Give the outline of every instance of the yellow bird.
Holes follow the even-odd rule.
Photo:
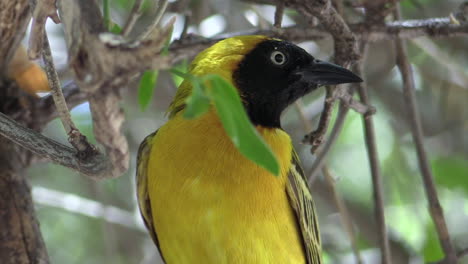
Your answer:
[[[157,131],[147,137],[140,146],[137,163],[137,191],[140,210],[147,227],[166,264],[225,264],[229,263],[250,264],[284,263],[299,264],[322,264],[320,235],[313,201],[297,156],[293,149],[290,137],[281,127],[280,116],[283,110],[294,101],[322,85],[356,82],[363,81],[348,70],[336,65],[318,60],[299,47],[288,42],[263,36],[240,36],[222,40],[200,53],[191,64],[189,73],[196,76],[217,73],[236,87],[241,97],[247,114],[259,133],[275,154],[280,166],[280,176],[275,176],[242,155],[228,137],[213,106],[205,114],[193,120],[184,119],[183,112],[192,87],[187,80],[182,83],[169,109],[169,121]]]

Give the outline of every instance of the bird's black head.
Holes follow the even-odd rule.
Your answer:
[[[233,75],[234,81],[239,90],[248,114],[251,120],[255,125],[259,125],[267,127],[280,127],[280,118],[282,111],[296,100],[322,85],[332,85],[344,83],[361,82],[361,78],[344,68],[333,64],[321,61],[316,59],[301,48],[291,43],[284,41],[272,39],[268,39],[261,42],[247,54],[239,64]]]

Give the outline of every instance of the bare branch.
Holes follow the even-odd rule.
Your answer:
[[[415,84],[411,66],[408,60],[406,45],[402,39],[396,39],[395,43],[397,55],[396,61],[402,76],[403,82],[403,87],[404,99],[407,106],[411,121],[411,129],[414,143],[416,148],[417,156],[425,191],[429,204],[429,209],[433,220],[435,224],[438,236],[445,254],[445,259],[446,263],[451,264],[457,263],[457,257],[455,251],[451,242],[447,226],[445,220],[442,207],[441,206],[438,197],[432,174],[424,146],[423,139],[423,135],[420,117],[417,108],[415,97]],[[395,11],[395,18],[399,20],[401,16],[400,14],[399,7]]]
[[[129,16],[122,30],[122,36],[127,37],[132,30],[136,22],[141,15],[141,9],[143,1],[144,0],[135,0],[135,1]]]
[[[50,139],[35,131],[25,127],[11,119],[2,113],[0,113],[0,135],[5,137],[36,154],[47,158],[56,163],[76,170],[81,173],[96,179],[101,179],[110,166],[110,165],[106,157],[97,152],[91,153],[85,153],[88,155],[81,155],[74,149]]]
[[[44,40],[45,25],[48,17],[50,17],[56,24],[60,23],[60,19],[57,13],[56,4],[56,0],[37,0],[37,2],[33,14],[33,20],[30,33],[28,54],[30,59],[37,59],[40,57],[43,46]]]
[[[334,201],[338,210],[342,224],[348,235],[350,242],[352,248],[356,258],[356,262],[359,264],[362,264],[363,262],[357,243],[357,240],[352,221],[349,216],[349,214],[345,204],[343,200],[340,196],[336,189],[335,184],[335,180],[330,171],[328,167],[325,164],[322,169],[322,172],[328,185],[332,192]]]
[[[158,3],[158,8],[157,12],[154,17],[152,24],[140,35],[139,39],[142,40],[147,39],[153,37],[154,33],[157,28],[162,17],[168,5],[168,0],[159,0]]]
[[[43,59],[45,64],[47,76],[48,78],[54,103],[57,109],[58,114],[66,132],[69,138],[68,139],[71,144],[80,152],[93,152],[97,151],[96,148],[89,143],[84,135],[83,136],[72,120],[70,113],[63,94],[61,88],[60,81],[54,65],[48,38],[45,32],[43,32]]]
[[[318,153],[317,152],[316,158],[313,163],[311,168],[308,173],[308,183],[310,187],[318,175],[318,173],[321,169],[325,161],[325,158],[329,151],[341,132],[344,122],[346,116],[349,110],[350,109],[341,104],[340,105],[338,111],[337,117],[334,124],[329,136],[327,140]]]
[[[381,250],[381,263],[392,263],[392,261],[386,224],[385,220],[384,201],[382,178],[377,148],[375,132],[373,122],[372,115],[364,114],[362,117],[364,129],[366,145],[371,172],[372,179],[374,207],[374,213],[378,227],[380,237],[379,242]],[[361,101],[366,105],[370,104],[367,92],[367,87],[365,83],[357,83],[353,84],[355,88],[357,88]],[[363,67],[362,63],[359,63],[354,66],[354,70],[359,76],[363,75],[362,67]],[[364,55],[367,50],[367,43],[361,43],[361,44]]]
[[[279,29],[280,28],[281,28],[282,23],[282,19],[284,11],[284,6],[285,8],[284,1],[285,0],[277,0],[276,8],[274,16],[274,27]]]
[[[38,99],[33,107],[34,111],[41,114],[36,115],[34,122],[39,130],[53,119],[59,117],[55,107],[52,95],[48,95],[48,96]],[[87,98],[86,94],[80,91],[78,87],[75,82],[67,82],[62,88],[63,94],[66,101],[67,106],[71,109],[82,103],[86,102]]]
[[[318,127],[313,131],[305,135],[302,141],[302,143],[311,145],[311,154],[315,153],[319,146],[320,146],[327,131],[329,122],[331,118],[332,113],[335,100],[333,95],[333,91],[334,87],[330,87],[326,86],[326,97],[324,101],[324,105],[323,110],[320,116]]]

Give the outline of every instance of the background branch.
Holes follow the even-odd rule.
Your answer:
[[[423,142],[423,135],[421,122],[415,98],[415,83],[411,66],[409,62],[405,44],[402,39],[395,40],[396,54],[396,62],[401,74],[403,81],[403,95],[411,120],[411,128],[413,139],[417,153],[418,163],[424,185],[424,189],[429,203],[429,209],[437,231],[438,236],[444,250],[446,263],[451,264],[457,263],[457,257],[451,242],[442,207],[441,207],[430,167]],[[396,19],[401,19],[399,5],[394,14]]]

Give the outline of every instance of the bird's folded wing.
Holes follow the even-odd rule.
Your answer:
[[[137,160],[136,185],[137,183],[137,194],[139,209],[145,224],[154,242],[158,248],[162,257],[162,254],[154,226],[151,207],[150,199],[148,191],[148,180],[147,175],[148,165],[151,149],[151,141],[158,131],[156,131],[145,138],[141,144],[138,151]]]
[[[315,207],[302,167],[300,166],[297,154],[293,151],[292,165],[288,177],[287,191],[291,204],[295,211],[297,220],[299,225],[303,240],[307,258],[307,264],[322,264],[321,251],[321,243],[319,234],[319,230]]]

